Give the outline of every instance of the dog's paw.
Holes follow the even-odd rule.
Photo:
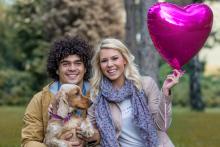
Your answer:
[[[62,141],[61,141],[59,142],[58,142],[57,146],[60,147],[68,147],[68,144]]]
[[[82,122],[80,127],[82,131],[82,135],[88,138],[93,136],[94,134],[94,130],[92,124],[87,120]]]

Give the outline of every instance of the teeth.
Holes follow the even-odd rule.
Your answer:
[[[117,70],[110,70],[107,72],[112,73],[113,73]]]
[[[74,78],[78,75],[68,75],[69,77]]]

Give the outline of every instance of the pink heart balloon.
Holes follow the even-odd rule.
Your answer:
[[[197,54],[204,44],[211,30],[213,21],[213,14],[211,10],[207,5],[199,3],[189,5],[185,7],[180,7],[170,3],[165,2],[161,3],[157,3],[149,9],[148,14],[147,24],[150,35],[155,47],[159,53],[162,57],[171,67],[175,69],[179,69],[185,64],[194,56]]]

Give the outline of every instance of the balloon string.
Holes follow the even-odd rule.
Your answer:
[[[166,106],[167,106],[166,103],[166,101],[164,105],[165,105],[165,129],[166,135],[167,133],[166,127],[167,123],[167,113],[166,112],[167,112],[166,109],[167,109]],[[163,145],[164,147],[165,144],[165,139]]]
[[[166,130],[167,126],[167,106],[165,101],[164,108],[164,112],[165,110],[164,114],[165,120],[164,126],[165,124],[164,128],[165,126],[165,133],[168,135],[167,129],[168,130],[167,128]],[[182,69],[178,69],[179,73],[180,71],[180,76],[178,77],[182,77],[185,73],[185,70]],[[165,147],[165,143],[169,140],[163,140],[162,146]],[[173,73],[176,78],[177,74],[175,70],[174,69]]]
[[[167,119],[166,118],[167,118],[166,114],[167,116],[166,111],[166,102],[165,104],[165,130],[166,128]]]

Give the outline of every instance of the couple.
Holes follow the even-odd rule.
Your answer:
[[[87,42],[77,37],[67,37],[59,40],[55,41],[49,53],[47,63],[47,70],[50,76],[54,81],[45,87],[32,98],[26,109],[23,120],[24,124],[22,130],[22,146],[27,147],[46,147],[43,142],[48,120],[48,107],[53,99],[61,84],[68,83],[72,83],[80,86],[84,95],[90,94],[93,104],[89,109],[88,115],[95,128],[95,132],[94,136],[90,138],[86,138],[81,135],[79,130],[78,136],[89,143],[103,146],[104,147],[155,147],[159,146],[164,147],[172,147],[174,146],[165,132],[169,126],[171,121],[171,108],[170,89],[177,83],[181,75],[177,70],[175,76],[172,74],[167,76],[163,84],[161,91],[158,89],[157,85],[153,79],[149,77],[141,77],[134,63],[134,57],[123,43],[116,39],[109,38],[102,40],[96,49],[94,55],[92,55],[92,50]],[[66,141],[70,147],[78,147],[82,146],[82,142],[70,142]],[[67,133],[60,137],[65,140],[71,135]],[[90,63],[92,63],[92,79],[89,75],[91,67]],[[90,83],[88,82],[90,78]]]

